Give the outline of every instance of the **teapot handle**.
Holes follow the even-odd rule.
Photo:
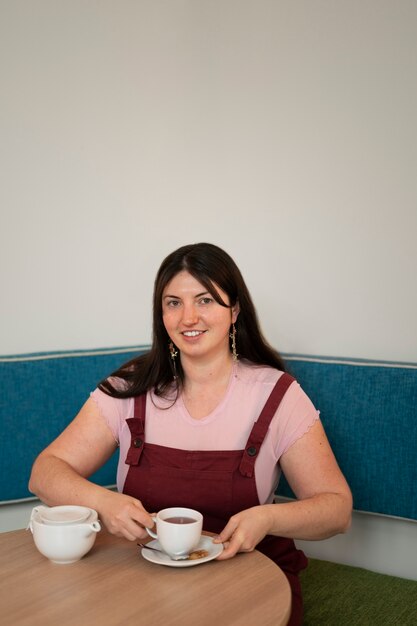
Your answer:
[[[33,535],[33,528],[32,521],[35,515],[40,511],[47,508],[48,507],[42,506],[44,505],[41,505],[34,507],[31,512],[30,519],[27,526],[26,530],[28,530],[30,529]]]
[[[88,531],[86,535],[87,536],[91,534],[93,532],[97,533],[101,530],[101,526],[99,521],[98,520],[90,523],[84,524],[81,526]]]
[[[26,525],[26,530],[30,530],[30,531],[33,535],[33,530],[32,521],[34,517],[39,511],[39,509],[42,509],[46,507],[40,506],[35,506],[32,510],[30,514],[30,518],[27,527]]]

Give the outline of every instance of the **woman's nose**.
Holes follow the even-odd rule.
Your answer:
[[[184,305],[183,310],[183,323],[190,325],[195,324],[198,320],[198,312],[194,304],[187,304],[189,305]]]

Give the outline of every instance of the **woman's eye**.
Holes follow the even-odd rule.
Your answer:
[[[200,300],[200,304],[206,305],[212,303],[213,301],[213,299],[209,297],[205,297]]]
[[[172,307],[170,308],[174,308],[176,307],[180,304],[178,300],[171,300],[167,302],[167,306]]]

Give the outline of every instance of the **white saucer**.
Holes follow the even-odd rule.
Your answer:
[[[167,554],[155,552],[142,547],[141,553],[143,557],[150,562],[171,567],[188,567],[198,565],[212,560],[221,554],[224,548],[222,544],[214,544],[211,537],[203,535],[198,545],[194,550],[207,550],[209,554],[205,557],[198,559],[173,561]],[[148,546],[158,549],[162,549],[157,539],[149,542]]]
[[[66,505],[64,506],[57,506],[48,508],[46,507],[39,508],[39,516],[43,523],[55,525],[64,524],[72,524],[84,522],[91,516],[91,509],[86,507],[71,505]]]

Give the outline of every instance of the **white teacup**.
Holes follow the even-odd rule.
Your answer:
[[[39,551],[53,562],[63,564],[72,563],[82,558],[92,547],[95,541],[97,532],[102,529],[97,518],[97,512],[86,507],[49,507],[39,506],[33,509],[28,526],[33,534],[34,542]]]
[[[174,557],[187,554],[197,547],[201,537],[202,529],[203,517],[201,513],[192,509],[181,507],[171,507],[160,511],[153,519],[156,525],[156,533],[151,530],[147,529],[148,534],[159,541],[161,548],[169,555]]]

